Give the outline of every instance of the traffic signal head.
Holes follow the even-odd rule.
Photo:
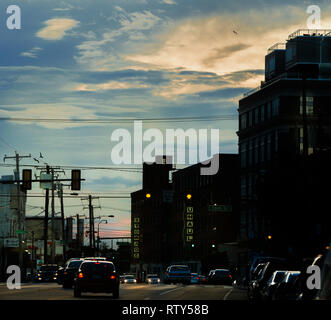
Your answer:
[[[186,196],[187,200],[191,200],[192,196],[191,194],[187,194]]]
[[[273,236],[269,235],[267,236],[268,240],[271,240],[273,238],[271,237]]]
[[[147,199],[151,198],[151,194],[150,193],[146,193],[146,195],[145,195]]]
[[[24,189],[29,190],[33,189],[32,188],[32,170],[30,169],[24,169],[23,172],[23,185]]]
[[[81,170],[72,170],[71,175],[71,190],[80,190],[81,188]]]

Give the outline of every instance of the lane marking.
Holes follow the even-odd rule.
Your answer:
[[[169,290],[165,292],[160,293],[160,296],[164,295],[171,292],[181,289],[185,288],[184,287],[183,285],[183,287],[179,287],[174,289]]]
[[[225,295],[223,298],[223,300],[227,300],[228,296],[230,295],[234,288],[231,288]]]

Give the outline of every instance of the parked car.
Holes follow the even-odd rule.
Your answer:
[[[215,269],[214,273],[211,275],[210,279],[210,283],[213,284],[228,285],[232,285],[232,276],[229,269]]]
[[[321,279],[321,288],[318,293],[317,298],[321,300],[331,300],[331,249],[329,248],[325,255],[325,258],[323,263]]]
[[[137,283],[137,281],[135,277],[133,276],[135,275],[124,275],[123,278],[123,283],[128,284],[133,283]]]
[[[151,284],[156,284],[160,283],[160,277],[156,274],[147,274],[146,279],[146,283]]]
[[[296,281],[300,275],[300,271],[286,271],[286,273],[282,280],[278,283],[271,297],[272,300],[296,300],[297,296],[297,292]]]
[[[37,273],[35,277],[35,280],[39,282],[52,282],[57,281],[57,276],[58,266],[54,264],[55,265],[42,265]]]
[[[284,261],[280,260],[271,260],[273,261],[268,261],[258,273],[255,279],[253,277],[249,284],[248,289],[248,298],[251,299],[260,299],[261,297],[261,291],[262,289],[273,273],[274,271],[279,270],[288,270],[289,263],[285,260]]]
[[[208,282],[208,277],[204,275],[199,275],[199,284],[207,284]]]
[[[274,272],[266,283],[261,290],[261,298],[264,300],[270,300],[278,284],[284,277],[286,273],[286,271],[282,270],[278,270]]]
[[[249,273],[249,277],[248,282],[252,281],[253,273],[258,265],[264,263],[264,264],[268,262],[274,261],[275,262],[284,262],[287,260],[284,258],[279,257],[261,256],[256,256],[253,260],[250,267]]]
[[[77,259],[69,260],[66,264],[63,273],[63,277],[62,282],[63,288],[72,288],[74,281],[75,275],[79,269],[80,266],[84,260],[82,257],[81,259]]]
[[[116,271],[113,263],[106,261],[91,261],[87,260],[87,261],[82,262],[75,276],[74,281],[74,297],[81,297],[82,292],[105,293],[112,293],[115,299],[119,298],[119,276]]]
[[[210,270],[208,276],[208,282],[210,282],[211,277],[215,271],[214,269],[212,270]]]
[[[190,283],[193,284],[198,284],[199,282],[199,275],[196,273],[191,273],[191,278]]]
[[[177,283],[190,284],[191,278],[191,273],[189,267],[186,265],[171,265],[166,269],[164,281],[165,284],[173,283]]]

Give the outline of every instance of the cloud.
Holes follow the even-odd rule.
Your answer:
[[[180,68],[187,70],[214,72],[221,75],[232,72],[253,69],[264,69],[264,57],[269,47],[278,42],[283,42],[291,32],[300,28],[306,19],[304,11],[292,6],[279,8],[258,9],[222,14],[213,14],[196,16],[177,21],[173,30],[158,35],[158,41],[149,45],[139,53],[131,53],[126,56],[127,60],[155,69],[173,69]],[[233,30],[237,30],[238,34],[234,34]]]
[[[162,2],[168,4],[168,5],[172,5],[177,4],[175,1],[171,0],[162,0]]]
[[[79,21],[73,19],[67,18],[54,18],[46,21],[43,23],[47,26],[38,31],[36,35],[41,38],[45,40],[61,40],[66,34],[66,32],[78,26],[79,22]]]
[[[27,51],[21,53],[20,56],[31,58],[35,58],[34,59],[38,57],[38,53],[43,50],[43,49],[39,47],[35,47]]]
[[[115,81],[110,81],[108,82],[95,84],[91,84],[87,83],[88,84],[82,83],[78,84],[73,87],[74,92],[75,91],[87,91],[94,92],[98,91],[115,90],[131,89],[136,88],[148,88],[148,85],[144,84],[134,83]]]

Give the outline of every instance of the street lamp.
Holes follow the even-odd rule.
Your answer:
[[[102,220],[100,220],[98,224],[97,239],[97,247],[98,257],[100,254],[100,236],[99,232],[100,224],[103,222],[107,224],[108,222],[108,220],[104,219]],[[113,218],[116,216],[112,215],[108,215],[107,217]]]

